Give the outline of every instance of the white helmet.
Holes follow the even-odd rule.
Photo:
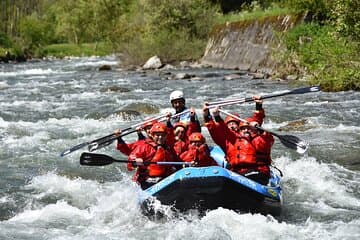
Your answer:
[[[174,101],[172,100],[181,99],[185,99],[184,96],[183,91],[179,90],[177,90],[173,91],[170,95],[170,102]]]

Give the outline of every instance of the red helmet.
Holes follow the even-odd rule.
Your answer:
[[[189,136],[189,141],[192,142],[198,142],[205,143],[205,139],[203,135],[201,133],[197,132],[193,133]]]
[[[239,126],[240,128],[246,126],[250,126],[250,123],[254,122],[259,123],[253,118],[246,118],[243,120],[246,120],[246,122],[241,121],[240,125]]]
[[[156,132],[167,133],[167,129],[166,125],[162,124],[164,123],[158,122],[156,123],[152,126],[150,130],[151,134]]]
[[[176,129],[178,127],[183,127],[186,131],[187,127],[187,124],[182,122],[179,122],[175,123],[173,128]]]
[[[154,119],[155,120],[146,120],[146,121],[142,126],[143,129],[145,129],[145,128],[153,126],[155,123],[158,123],[158,120]]]
[[[227,124],[232,121],[236,122],[238,124],[241,122],[237,119],[231,116],[227,116],[225,119],[225,124]],[[237,116],[235,117],[240,117],[240,115],[235,113],[233,113],[231,114]]]

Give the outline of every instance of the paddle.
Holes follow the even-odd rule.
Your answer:
[[[119,160],[115,159],[107,155],[101,154],[91,153],[85,152],[81,154],[80,159],[80,163],[81,165],[94,166],[103,166],[111,164],[115,162],[126,163],[133,163],[137,164],[137,161]],[[189,166],[192,164],[188,162],[145,162],[141,165],[157,164],[158,165],[182,165]]]
[[[129,130],[125,129],[125,131],[124,129],[120,135],[113,134],[107,138],[102,139],[89,144],[88,146],[88,150],[91,152],[95,151],[96,150],[107,146],[111,144],[116,139],[120,137],[122,137],[138,131],[137,129],[131,129]]]
[[[96,141],[88,145],[88,150],[91,152],[109,145],[116,139],[119,137],[125,136],[129,134],[137,131],[130,128],[132,130],[124,129],[127,130],[127,131],[123,133],[119,136],[113,134],[107,138],[100,139],[99,141]],[[168,114],[164,114],[160,116],[159,117],[153,118],[142,123],[143,124],[150,121],[156,120],[163,121],[166,119],[167,115]],[[186,110],[180,113],[172,115],[171,118],[174,118],[190,111],[189,109]]]
[[[82,148],[86,146],[89,146],[89,151],[93,151],[102,147],[104,147],[110,144],[116,139],[120,137],[113,133],[103,137],[90,141],[85,142],[74,146],[62,152],[60,155],[62,157]],[[133,125],[127,128],[122,130],[123,134],[120,136],[124,136],[137,131],[136,128],[146,123],[151,121],[156,120],[163,118],[167,116],[167,114],[163,114],[159,116],[151,118],[147,120]]]
[[[98,149],[105,147],[109,145],[116,139],[119,137],[122,137],[134,132],[138,131],[130,128],[132,130],[125,129],[125,132],[124,132],[120,134],[122,135],[118,136],[114,134],[113,135],[95,142],[89,144],[88,149],[91,153],[92,152]],[[150,121],[155,120],[164,121],[166,118],[167,114],[165,114],[155,118],[150,119],[152,120]],[[170,117],[173,118],[174,118],[188,111],[187,109],[186,111],[174,115]],[[164,119],[161,119],[162,118]]]
[[[291,90],[286,90],[278,92],[274,92],[274,93],[262,96],[261,95],[259,100],[270,98],[287,95],[294,94],[302,94],[307,93],[320,91],[320,87],[318,86],[314,86],[312,87],[307,87],[299,88]],[[250,102],[254,101],[255,100],[251,97],[245,97],[247,98],[232,99],[219,101],[213,102],[209,102],[208,105],[212,107],[219,106],[223,106],[241,103]]]
[[[302,154],[306,152],[308,148],[308,143],[305,141],[295,136],[291,135],[280,135],[278,134],[262,128],[263,127],[256,126],[256,128],[260,130],[265,131],[275,136],[280,140],[283,145],[291,149],[295,150],[299,153]],[[219,109],[219,111],[236,119],[243,122],[247,122],[246,120],[242,119],[235,115],[223,110]]]

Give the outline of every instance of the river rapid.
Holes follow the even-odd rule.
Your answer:
[[[276,139],[272,154],[274,164],[285,173],[282,182],[284,203],[282,215],[276,218],[259,214],[240,213],[220,208],[200,216],[195,212],[176,216],[164,206],[160,206],[167,212],[167,218],[160,220],[151,220],[142,215],[138,202],[139,189],[131,180],[132,172],[128,172],[123,164],[114,164],[102,167],[80,166],[79,159],[82,149],[60,158],[60,153],[71,146],[112,133],[117,128],[126,128],[141,121],[146,117],[172,110],[168,98],[171,91],[181,89],[186,95],[187,105],[195,107],[202,122],[201,109],[204,102],[266,94],[294,88],[286,83],[260,79],[254,80],[244,72],[239,79],[223,80],[235,71],[215,69],[187,69],[167,70],[172,73],[186,73],[198,76],[190,80],[166,80],[167,73],[127,71],[116,69],[118,63],[115,57],[110,57],[76,58],[0,65],[0,239],[54,239],[58,240],[129,239],[287,239],[345,240],[360,238],[360,93],[351,91],[334,93],[320,92],[271,98],[264,101],[266,117],[263,127],[277,133],[295,135],[309,142],[310,146],[307,154],[301,155],[285,147]],[[256,104],[247,103],[228,107],[225,110],[239,113],[244,117],[251,116]],[[115,144],[97,151],[121,159],[126,158],[114,149]],[[99,71],[98,67],[105,64],[112,66],[112,71]],[[124,114],[116,114],[123,109],[133,110],[134,105],[140,116],[128,111]],[[124,137],[129,142],[136,140],[136,134]],[[207,141],[212,142],[207,131],[203,128]]]

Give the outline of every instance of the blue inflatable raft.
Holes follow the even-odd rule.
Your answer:
[[[271,178],[268,185],[262,185],[241,175],[228,170],[224,168],[226,163],[223,151],[218,147],[211,148],[211,156],[218,162],[219,166],[203,167],[192,167],[184,168],[178,171],[149,188],[145,190],[141,200],[143,209],[147,212],[151,212],[153,202],[155,197],[164,205],[170,205],[181,211],[186,211],[192,209],[197,209],[201,211],[211,210],[221,207],[234,210],[241,212],[256,212],[266,214],[279,215],[281,211],[282,199],[282,190],[280,184],[280,177],[275,171],[271,170]]]

